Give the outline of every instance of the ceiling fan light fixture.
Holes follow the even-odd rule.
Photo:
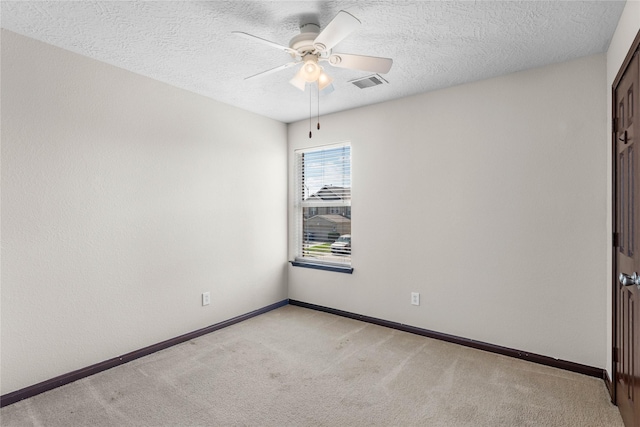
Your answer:
[[[321,67],[317,63],[317,58],[313,57],[315,58],[305,60],[303,67],[301,69],[303,73],[302,76],[306,82],[313,82],[317,81],[322,71]]]
[[[302,91],[305,91],[306,85],[306,81],[303,76],[304,72],[302,67],[289,82],[289,83],[296,87],[297,88]]]
[[[320,90],[324,89],[328,86],[332,84],[333,80],[333,78],[331,77],[323,71],[322,71],[318,78],[318,86]]]
[[[312,61],[308,61],[305,65],[305,73],[309,74],[313,74],[316,70],[316,66]]]

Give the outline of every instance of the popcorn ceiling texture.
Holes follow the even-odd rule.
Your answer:
[[[300,24],[311,22],[326,26],[339,10],[347,10],[362,21],[360,28],[335,47],[333,51],[394,58],[394,66],[385,77],[391,84],[362,90],[347,82],[372,73],[334,68],[326,63],[325,68],[334,78],[335,92],[321,97],[320,114],[326,114],[563,61],[606,51],[625,3],[621,1],[522,1],[430,2],[377,0],[365,2],[349,1],[210,1],[206,2],[60,1],[41,2],[1,1],[2,27],[15,32],[283,122],[292,122],[308,117],[310,91],[302,92],[287,83],[298,67],[246,82],[246,77],[288,62],[291,58],[285,53],[233,35],[231,31],[243,31],[285,45],[298,33]],[[317,109],[314,97],[313,114]]]

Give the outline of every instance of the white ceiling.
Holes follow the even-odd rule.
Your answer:
[[[231,31],[243,31],[286,46],[304,23],[319,23],[322,29],[341,10],[348,11],[362,22],[361,27],[335,47],[333,51],[394,58],[393,68],[384,77],[391,83],[362,90],[347,81],[372,74],[324,66],[334,80],[334,93],[320,95],[320,112],[326,114],[589,55],[606,51],[624,6],[624,1],[366,1],[45,1],[1,1],[1,5],[1,23],[4,28],[48,43],[286,123],[306,118],[310,113],[310,89],[303,93],[288,83],[298,67],[247,81],[243,78],[291,61],[286,53],[234,35]],[[317,107],[314,98],[313,115]]]

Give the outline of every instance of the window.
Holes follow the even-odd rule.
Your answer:
[[[296,226],[296,259],[293,265],[312,266],[329,266],[341,271],[345,269],[351,271],[351,150],[350,144],[337,144],[333,145],[295,151],[296,197],[295,204]]]

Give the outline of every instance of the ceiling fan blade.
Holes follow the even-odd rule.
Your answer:
[[[326,27],[321,32],[314,41],[314,48],[320,52],[324,52],[331,49],[346,37],[359,26],[361,22],[351,14],[345,11],[340,11]]]
[[[387,58],[375,57],[360,55],[336,53],[331,55],[328,60],[331,65],[336,67],[359,70],[364,71],[368,71],[382,74],[386,74],[390,70],[394,60]]]
[[[290,67],[299,64],[296,62],[290,62],[262,72],[256,74],[245,78],[244,80],[247,80],[252,79],[258,77],[262,77],[269,74],[279,71],[283,70]]]
[[[232,33],[244,38],[258,42],[292,54],[297,54],[296,51],[288,47],[253,35],[243,32],[237,31],[233,31]]]

